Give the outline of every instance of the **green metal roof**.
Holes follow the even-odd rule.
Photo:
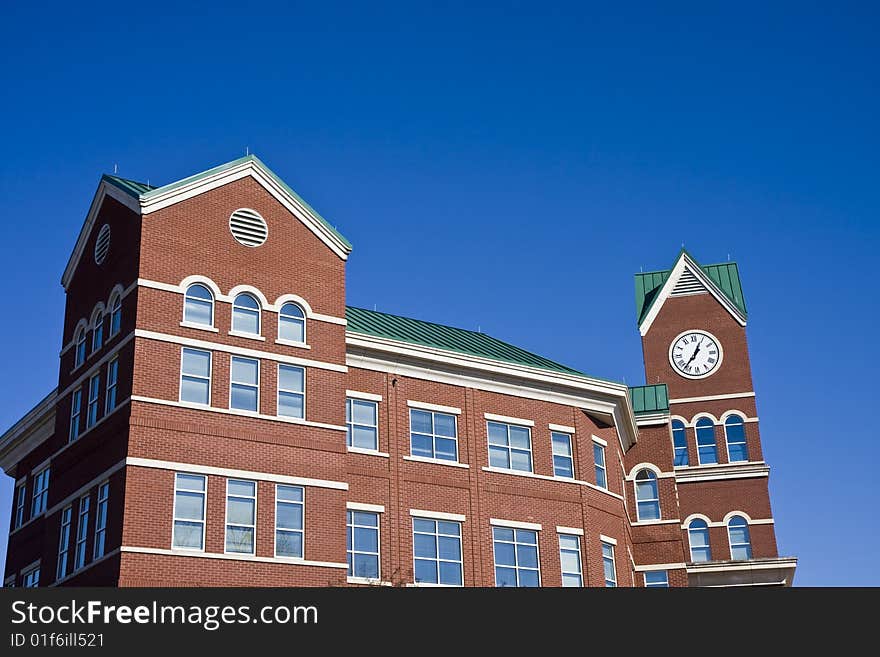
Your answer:
[[[102,180],[107,182],[130,194],[136,198],[156,188],[148,184],[126,179],[113,175],[106,174],[102,176]]]
[[[636,415],[654,413],[669,412],[669,406],[668,389],[666,384],[655,384],[657,385],[635,386],[629,387],[629,392],[633,410]]]
[[[701,265],[686,251],[682,249],[673,266],[685,255],[699,265],[701,270],[706,274],[732,304],[741,311],[743,315],[747,315],[737,264],[733,262],[709,265]],[[639,273],[635,275],[636,304],[638,323],[640,325],[656,299],[657,295],[671,273],[671,270]]]
[[[347,330],[354,332],[438,348],[445,350],[477,356],[498,361],[520,364],[558,372],[586,376],[578,371],[504,342],[486,334],[389,314],[349,306],[346,310]]]

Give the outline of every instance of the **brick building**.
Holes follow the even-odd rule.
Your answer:
[[[683,250],[671,270],[636,275],[637,309],[648,385],[635,388],[589,376],[486,335],[345,305],[345,264],[352,245],[259,160],[250,156],[160,188],[104,175],[61,280],[67,295],[57,388],[0,438],[0,465],[15,483],[4,583],[9,586],[296,585],[653,586],[791,584],[797,560],[778,556],[746,342],[746,312],[736,264],[701,266]]]

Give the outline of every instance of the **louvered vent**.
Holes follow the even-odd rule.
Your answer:
[[[237,210],[230,215],[229,224],[230,230],[235,239],[241,244],[250,247],[257,247],[261,245],[266,241],[268,233],[268,228],[266,223],[262,216],[254,210],[245,208]]]
[[[689,295],[705,293],[708,292],[703,285],[696,277],[690,269],[685,269],[675,286],[671,294],[672,296]]]
[[[95,244],[94,259],[97,265],[101,265],[105,260],[108,254],[110,245],[110,228],[108,224],[104,224],[100,230]]]

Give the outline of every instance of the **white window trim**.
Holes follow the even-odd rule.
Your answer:
[[[266,341],[262,334],[263,323],[262,318],[262,313],[267,302],[263,296],[258,290],[243,286],[238,286],[230,291],[229,295],[232,299],[232,306],[230,318],[230,328],[229,335]],[[256,333],[251,333],[235,329],[235,315],[237,308],[248,314],[256,312],[257,318],[257,329]],[[256,310],[242,306],[236,304],[236,298],[242,295],[246,295],[252,298],[256,302],[257,308]]]
[[[413,462],[430,464],[447,466],[466,469],[470,468],[470,465],[456,461],[452,461],[443,459],[437,459],[425,457],[408,455],[404,455],[401,460]]]
[[[206,281],[198,280],[192,280],[183,285],[181,290],[181,294],[183,298],[182,317],[181,326],[219,332],[219,329],[215,328],[216,320],[216,307],[218,292],[216,286],[208,284]],[[190,322],[186,320],[186,305],[188,297],[188,288],[194,285],[200,285],[204,287],[208,290],[212,297],[210,304],[211,306],[211,321],[210,325],[205,325],[194,322]],[[200,302],[207,302],[203,299],[195,299]]]
[[[93,539],[93,550],[92,559],[93,561],[102,557],[106,554],[106,549],[107,527],[109,523],[109,480],[106,480],[97,486],[96,491],[95,520],[95,527]],[[97,554],[98,538],[100,531],[104,531],[104,553],[100,555]],[[100,508],[102,501],[105,505],[104,520],[104,527],[100,529],[98,525],[100,518]],[[101,489],[106,485],[106,497],[101,498]]]
[[[611,547],[611,557],[612,571],[614,576],[612,580],[615,588],[618,586],[618,578],[616,570],[616,552],[617,544],[616,540],[600,535],[600,542]],[[603,550],[601,553],[603,567],[602,572],[603,576],[602,580],[604,585],[608,587],[607,583],[609,580],[606,576],[604,567],[606,558]]]
[[[456,588],[465,586],[464,569],[464,544],[462,524],[463,520],[454,520],[450,518],[439,518],[425,515],[421,516],[414,515],[411,508],[410,513],[413,520],[411,526],[413,578],[415,580],[416,560],[415,538],[416,534],[415,519],[449,521],[458,525],[459,560],[440,559],[439,544],[437,548],[437,553],[435,557],[418,557],[418,559],[435,562],[437,569],[437,579],[440,580],[440,563],[454,563],[458,565],[461,577],[461,584],[445,584],[440,582],[432,583],[413,582],[415,586],[443,587]],[[434,538],[439,542],[439,527],[433,533]],[[418,534],[427,535],[424,531]],[[440,514],[449,516],[454,514]]]
[[[654,475],[653,481],[656,492],[656,498],[645,500],[640,500],[638,494],[638,482],[635,477],[633,480],[633,489],[636,506],[637,523],[659,523],[663,520],[662,507],[660,500],[659,480],[655,472],[646,468],[647,471]],[[658,518],[642,520],[639,506],[643,502],[656,502],[658,511]],[[635,474],[638,475],[641,470]]]
[[[211,332],[219,334],[219,329],[213,326],[202,325],[192,322],[181,321],[179,324],[181,327]]]
[[[702,413],[694,417],[693,421],[695,441],[697,454],[698,466],[707,465],[714,465],[719,464],[718,458],[719,454],[718,446],[717,421],[714,417],[707,413]],[[703,463],[700,452],[699,431],[701,427],[697,427],[697,422],[704,417],[710,419],[713,423],[712,429],[713,433],[713,442],[715,453],[715,463]]]
[[[618,544],[617,540],[615,539],[602,534],[600,534],[599,539],[600,537],[600,541],[608,543],[615,546]]]
[[[678,563],[653,564],[643,565],[637,565],[633,567],[636,572],[648,572],[660,570],[673,570],[686,568],[686,563],[682,562]]]
[[[75,389],[71,394],[71,413],[69,423],[68,443],[71,443],[79,439],[82,433],[80,430],[82,411],[82,387]],[[75,412],[77,398],[78,396],[78,410]],[[76,435],[74,435],[74,427],[76,430]]]
[[[27,500],[26,477],[22,477],[23,481],[16,482],[13,493],[15,502],[13,512],[13,530],[19,529],[27,522],[25,519],[27,508]],[[19,522],[19,511],[21,511],[21,519]]]
[[[306,487],[301,485],[297,486],[276,483],[274,487],[274,514],[275,518],[273,536],[273,557],[277,559],[305,559],[306,539]],[[279,530],[278,523],[278,506],[279,502],[283,504],[297,504],[297,502],[293,502],[286,500],[279,500],[278,495],[278,486],[290,488],[300,488],[302,491],[302,501],[298,503],[302,505],[302,526],[300,530],[302,537],[302,557],[279,557],[277,553],[277,535]],[[254,548],[256,548],[256,526],[258,522],[256,515],[256,500],[255,502],[255,535]],[[297,531],[281,528],[279,529],[282,531]],[[254,549],[254,555],[256,555],[256,549]],[[243,554],[241,553],[231,553],[234,554]]]
[[[640,571],[643,573],[643,584],[645,588],[663,588],[662,586],[656,585],[648,585],[647,578],[648,573],[657,572],[663,572],[666,576],[666,587],[669,587],[669,582],[668,571],[664,569],[651,569],[649,570]]]
[[[229,410],[235,410],[260,414],[261,410],[261,361],[257,359],[233,355],[230,359],[229,374]],[[252,411],[249,409],[244,409],[232,407],[232,390],[234,384],[250,388],[256,387],[256,408]],[[243,361],[255,362],[257,367],[256,376],[256,384],[244,383],[234,380],[232,374],[233,364],[236,359]]]
[[[303,332],[303,341],[296,341],[278,337],[275,343],[286,344],[292,346],[303,346],[310,349],[307,345],[308,331],[308,313],[303,305],[292,299],[288,299],[277,304],[277,310],[276,335],[280,337],[281,333],[282,317],[284,317],[281,311],[284,305],[290,303],[297,306],[303,314],[302,320]]]
[[[206,474],[184,470],[174,471],[173,493],[171,521],[171,528],[170,551],[177,552],[204,553],[206,550],[206,534],[208,499],[208,477]],[[203,517],[201,522],[202,528],[202,533],[201,548],[174,546],[174,538],[175,524],[178,519],[176,516],[176,498],[178,490],[177,483],[177,474],[202,477],[204,481],[204,489],[201,493],[203,496]],[[190,519],[180,518],[184,522],[194,522]],[[180,489],[186,492],[196,492],[186,489]],[[224,524],[224,548],[225,546],[225,522]],[[125,463],[128,464],[128,458]]]
[[[81,496],[79,500],[77,518],[77,529],[76,538],[74,546],[73,565],[72,573],[76,573],[85,568],[89,564],[87,552],[88,527],[89,517],[91,513],[91,506],[90,491]],[[78,558],[80,551],[80,545],[82,545],[83,563],[79,565]],[[84,510],[84,503],[88,505]],[[85,515],[85,523],[82,522]],[[82,534],[82,538],[80,540],[80,534]]]
[[[730,532],[730,522],[736,517],[742,517],[746,522],[746,530],[748,533],[748,543],[737,543],[738,546],[747,546],[751,556],[748,560],[751,560],[754,556],[752,545],[750,525],[752,524],[748,518],[743,514],[738,514],[734,513],[725,523],[728,542],[728,548],[731,560],[742,561],[745,559],[736,559],[733,555],[734,544]]]
[[[571,464],[572,476],[568,477],[564,475],[557,475],[556,470],[555,461],[552,462],[554,478],[577,480],[577,473],[575,465],[574,453],[575,453],[573,434],[557,430],[553,430],[551,433],[551,460],[558,455],[554,451],[553,438],[557,435],[567,437],[570,455],[559,454],[559,455],[570,460]]]
[[[104,417],[114,410],[115,410],[118,405],[118,389],[119,367],[119,359],[117,354],[107,362],[107,369],[105,389],[105,396]],[[113,387],[116,398],[113,408],[109,408],[110,392]],[[111,369],[114,364],[116,364],[116,378],[111,386]]]
[[[745,416],[734,412],[728,411],[722,416],[721,423],[722,423],[725,445],[728,464],[733,464],[748,463],[749,459],[742,461],[732,461],[730,454],[730,447],[731,443],[729,439],[726,422],[729,417],[737,416],[741,420],[743,429],[743,440],[741,443],[737,442],[736,445],[744,445],[747,455],[749,451],[748,446],[748,438],[745,432]]]
[[[309,350],[312,348],[309,344],[292,341],[286,339],[280,338],[275,339],[275,344],[297,348]]]
[[[605,448],[609,447],[608,446],[608,442],[601,438],[595,435],[591,435],[591,441],[600,445]]]
[[[534,421],[526,419],[518,418],[507,416],[488,413],[484,413],[484,420],[502,423],[511,424],[529,427],[534,427],[535,425]]]
[[[521,529],[536,532],[536,541],[535,545],[537,557],[537,568],[521,568],[524,570],[537,572],[538,580],[538,588],[542,587],[540,538],[541,524],[525,523],[514,521],[503,521],[494,519],[490,519],[490,525],[501,528],[512,529]],[[493,571],[495,586],[498,587],[497,569],[500,567],[505,568],[511,568],[511,566],[499,565],[497,561],[494,532],[492,532],[493,556]],[[517,587],[519,589],[519,572],[520,568],[517,556],[517,563],[512,567],[516,573]],[[514,538],[513,542],[514,546],[520,545],[514,532]],[[502,541],[508,543],[508,541]]]
[[[549,423],[547,428],[551,431],[573,435],[576,434],[576,428],[571,426]]]
[[[100,392],[101,388],[100,381],[100,370],[99,370],[89,377],[87,386],[89,391],[86,412],[86,430],[93,428],[97,424],[100,419],[99,410],[100,412],[99,404]],[[91,411],[93,404],[95,408],[95,416],[93,421]],[[97,386],[92,385],[97,379]],[[93,387],[95,396],[92,398]]]
[[[297,420],[306,421],[306,409],[307,397],[306,393],[308,373],[307,368],[297,365],[293,365],[286,363],[278,363],[276,370],[276,406],[275,411],[277,417],[287,420]],[[282,392],[293,394],[301,394],[303,401],[303,415],[300,419],[295,416],[283,415],[279,414],[279,399]],[[301,391],[294,390],[280,387],[281,371],[281,367],[296,367],[302,370],[303,387]]]
[[[408,513],[412,517],[418,517],[435,520],[450,521],[462,523],[466,521],[466,515],[461,514],[431,511],[411,508]]]
[[[431,459],[431,461],[447,461],[450,463],[459,463],[460,453],[458,435],[458,415],[447,413],[448,412],[412,407],[410,405],[408,414],[409,426],[409,437],[410,457],[418,457],[424,459]],[[450,439],[450,436],[441,436],[436,433],[434,415],[438,413],[441,414],[452,415],[454,426],[454,435],[453,439],[455,444],[455,459],[445,459],[434,457],[425,457],[412,454],[412,439],[413,433],[418,433],[423,436],[429,435],[421,432],[414,432],[412,420],[412,410],[421,411],[431,414],[432,429],[430,434],[432,442],[432,450],[436,455],[436,438]]]
[[[407,408],[414,408],[419,410],[432,411],[455,415],[459,415],[462,413],[461,408],[417,401],[407,400]]]
[[[374,513],[385,513],[385,506],[383,505],[355,502],[346,502],[346,510],[360,511]]]
[[[346,397],[366,401],[371,401],[379,403],[383,402],[383,396],[378,394],[363,392],[352,390],[346,390]]]
[[[266,338],[262,335],[252,334],[240,331],[230,330],[227,334],[234,337],[266,342]]]
[[[381,525],[382,519],[381,514],[384,512],[372,511],[366,511],[362,509],[352,509],[346,508],[346,532],[349,528],[348,517],[348,512],[360,512],[375,513],[377,516],[377,523],[376,527],[377,537],[377,550],[376,554],[377,562],[377,578],[365,578],[351,575],[347,575],[347,582],[354,583],[376,585],[385,585],[382,579],[382,534]],[[374,553],[358,551],[354,549],[355,540],[354,539],[355,526],[352,523],[351,528],[352,535],[351,546],[351,550],[347,550],[346,556],[348,561],[348,552],[364,554],[372,554]],[[362,526],[358,526],[365,529],[373,529]],[[352,564],[355,562],[352,556]],[[349,564],[346,564],[347,569]]]
[[[56,563],[56,581],[60,581],[67,576],[70,563],[70,538],[72,522],[73,518],[72,514],[73,506],[68,504],[61,512],[58,545]],[[62,556],[66,556],[64,572],[60,572],[60,567],[62,560]],[[68,520],[65,525],[64,518],[64,514],[69,512]]]
[[[180,350],[180,363],[179,386],[178,403],[190,405],[194,407],[210,407],[212,400],[213,374],[213,352],[208,350],[182,346]],[[201,403],[182,400],[183,380],[184,374],[183,367],[184,359],[183,355],[185,350],[198,351],[209,354],[207,384],[208,382],[208,396],[207,403],[203,404]],[[187,374],[186,376],[192,376],[193,378],[204,379],[204,377],[196,376]]]
[[[370,400],[359,398],[349,398],[353,401],[358,401],[366,403],[371,403],[375,405],[375,414],[376,422],[375,426],[376,436],[376,449],[358,447],[346,443],[347,450],[351,452],[375,455],[387,455],[379,450],[381,444],[380,433],[380,415],[379,402],[375,400]],[[346,430],[348,439],[350,426],[351,424],[350,438],[354,440],[354,426],[371,427],[373,426],[354,422],[354,412],[353,408],[354,404],[351,404],[351,412],[349,413],[350,419],[346,419]],[[349,406],[349,399],[347,396],[346,401],[346,406]]]
[[[233,554],[237,555],[241,554],[249,556],[256,556],[257,531],[258,509],[257,511],[258,495],[258,482],[254,480],[227,478],[226,485],[224,523],[224,554]],[[237,523],[229,523],[229,508],[230,496],[241,499],[249,500],[253,499],[254,509],[254,521],[253,525]],[[249,528],[253,530],[253,543],[251,552],[242,552],[229,550],[228,540],[226,536],[227,531],[230,526],[237,527]],[[231,495],[229,488],[232,482],[252,484],[254,488],[254,493],[253,497],[241,495]]]
[[[531,426],[519,425],[497,419],[490,419],[486,413],[486,437],[487,461],[490,465],[482,469],[484,470],[491,469],[487,471],[508,472],[522,474],[536,474],[534,471],[535,467],[534,458],[532,429],[534,422]],[[505,424],[507,427],[507,446],[495,445],[497,447],[506,447],[509,454],[514,449],[522,452],[522,448],[513,448],[510,444],[510,426],[518,426],[527,430],[529,435],[529,446],[528,450],[530,466],[530,470],[526,471],[513,468],[502,468],[491,465],[491,447],[493,446],[489,439],[489,422]],[[494,418],[499,418],[504,416],[491,416]],[[562,478],[552,477],[556,480]],[[509,459],[512,465],[512,458]],[[573,480],[564,479],[568,481],[575,481]]]
[[[571,535],[584,536],[585,534],[584,530],[581,528],[561,526],[556,526],[556,530],[558,534],[567,534]]]
[[[385,458],[390,458],[390,454],[376,450],[369,449],[356,447],[347,445],[347,452],[352,453]]]
[[[558,546],[560,561],[560,572],[562,585],[564,588],[564,579],[566,574],[575,575],[570,571],[567,573],[562,567],[562,553],[563,549],[561,539],[562,535],[575,538],[577,543],[577,551],[579,570],[578,575],[580,578],[580,589],[585,586],[582,542],[583,532],[580,533],[559,531],[559,527],[557,527]],[[569,551],[572,550],[565,548]]]
[[[543,528],[541,524],[529,522],[490,518],[489,525],[494,526],[516,529],[520,529],[536,531],[542,531]]]

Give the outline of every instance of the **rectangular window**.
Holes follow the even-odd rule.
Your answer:
[[[457,522],[413,517],[413,526],[414,579],[416,583],[426,583],[459,586],[463,584],[461,524]]]
[[[48,490],[50,470],[47,466],[35,476],[32,500],[32,507],[31,518],[35,517],[47,509]]]
[[[71,409],[69,433],[69,441],[72,442],[78,438],[80,431],[80,424],[82,397],[82,389],[80,388],[72,392],[71,403]]]
[[[93,558],[97,559],[104,556],[105,551],[109,488],[109,483],[105,482],[98,487],[96,514],[96,520],[93,553]]]
[[[277,415],[287,417],[304,418],[305,403],[304,398],[305,374],[304,368],[287,365],[279,365],[278,372],[278,390]]]
[[[61,513],[61,520],[57,563],[56,574],[56,580],[62,580],[67,574],[70,540],[70,532],[72,517],[72,506],[67,506]]]
[[[16,501],[14,525],[14,529],[21,527],[24,523],[25,518],[26,496],[26,482],[19,485],[16,489]]]
[[[378,580],[380,576],[380,546],[379,513],[347,510],[347,548],[348,576],[353,577]]]
[[[86,428],[90,428],[95,425],[98,419],[98,402],[100,387],[100,373],[97,373],[90,378],[89,383],[89,393],[87,413]]]
[[[275,554],[280,557],[303,558],[304,554],[304,488],[297,486],[276,485],[275,534]]]
[[[540,587],[540,573],[538,551],[537,531],[502,527],[493,527],[494,560],[495,566],[496,587]]]
[[[603,541],[601,542],[605,585],[607,587],[617,587],[614,545],[610,543]]]
[[[378,450],[378,406],[377,402],[358,399],[346,398],[346,405],[347,446],[370,450]]]
[[[180,401],[206,405],[210,405],[211,369],[211,352],[182,347],[181,368]]]
[[[258,412],[259,406],[259,360],[233,356],[231,360],[230,385],[230,409]]]
[[[173,516],[173,529],[172,548],[199,550],[204,550],[205,511],[206,507],[206,477],[202,475],[197,475],[177,473],[175,477],[175,494]]]
[[[22,587],[31,588],[39,587],[40,573],[40,567],[36,566],[22,575]]]
[[[227,479],[226,527],[226,534],[225,549],[226,553],[247,554],[255,554],[256,494],[256,483],[252,481]]]
[[[411,449],[411,455],[429,458],[453,461],[458,461],[457,446],[457,421],[455,415],[424,410],[410,409]]]
[[[664,571],[648,571],[644,572],[644,581],[646,587],[663,588],[669,588],[667,571],[663,570]]]
[[[572,450],[571,436],[563,433],[552,432],[551,435],[554,475],[553,476],[574,479],[574,470]]]
[[[596,485],[607,490],[607,477],[605,457],[605,447],[595,442],[593,444],[595,467]]]
[[[120,298],[117,298],[113,305],[110,317],[110,338],[118,334],[121,328],[121,302]]]
[[[93,330],[92,353],[96,352],[101,349],[103,342],[103,316],[96,319]]]
[[[531,436],[529,428],[520,426],[488,421],[489,466],[498,468],[528,472],[532,472]]]
[[[583,582],[582,565],[580,547],[580,540],[579,536],[571,534],[559,534],[560,557],[562,576],[562,587],[583,587]]]
[[[90,498],[88,494],[80,498],[77,529],[77,534],[75,550],[75,557],[74,570],[78,570],[84,566],[86,562],[86,545],[90,507]]]
[[[115,409],[117,400],[118,363],[118,358],[114,358],[108,365],[107,372],[107,385],[105,397],[105,416]]]

